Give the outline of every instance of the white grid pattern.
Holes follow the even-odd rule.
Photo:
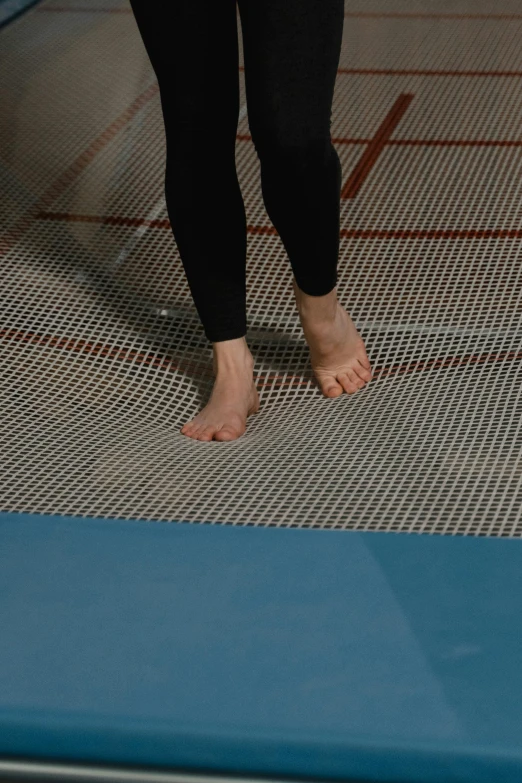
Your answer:
[[[167,218],[163,192],[164,132],[155,80],[128,4],[103,0],[46,0],[0,31],[5,66],[0,71],[6,109],[0,118],[0,159],[3,268],[0,395],[3,480],[0,489],[1,510],[199,522],[505,536],[522,536],[522,447],[520,371],[522,357],[521,146],[497,144],[522,141],[522,75],[435,75],[424,71],[522,71],[522,1],[346,1],[345,30],[331,126],[346,180],[367,147],[340,139],[370,140],[400,94],[415,96],[391,138],[409,145],[386,145],[356,198],[342,200],[341,231],[381,231],[382,236],[341,235],[338,293],[364,338],[376,378],[359,393],[326,400],[314,382],[293,298],[291,267],[276,233],[248,233],[248,340],[262,407],[239,440],[228,443],[192,441],[178,431],[205,404],[212,387],[212,353],[195,310]],[[257,157],[251,141],[237,139],[237,168],[250,227],[272,230],[261,197]],[[477,236],[400,238],[397,231],[493,232]],[[242,71],[239,135],[249,134]],[[410,143],[417,141],[481,141],[471,146]],[[163,221],[163,225],[146,226],[142,219]],[[370,15],[405,14],[403,18]]]

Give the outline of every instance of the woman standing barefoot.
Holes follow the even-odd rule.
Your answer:
[[[239,57],[236,0],[130,0],[138,27],[158,80],[166,137],[165,195],[169,218],[192,295],[207,338],[213,345],[215,384],[208,405],[180,431],[191,438],[206,441],[236,439],[245,432],[247,417],[259,409],[259,397],[253,381],[253,359],[246,342],[246,215],[235,166],[235,148],[239,107]],[[354,392],[372,378],[364,345],[347,312],[338,304],[336,293],[342,168],[330,136],[331,110],[343,31],[345,0],[237,0],[242,29],[249,128],[260,161],[262,193],[266,210],[286,249],[294,275],[296,300],[314,371],[325,397]],[[205,201],[205,186],[212,182],[212,196]]]

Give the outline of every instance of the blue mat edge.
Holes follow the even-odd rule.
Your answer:
[[[24,711],[0,710],[0,759],[26,758],[24,751],[30,745],[33,749],[32,759],[93,764],[106,763],[203,772],[301,777],[318,777],[335,780],[384,781],[391,783],[438,783],[442,780],[463,783],[513,783],[522,779],[522,753],[508,749],[482,749],[474,746],[456,751],[432,743],[401,747],[397,742],[372,744],[362,739],[300,737],[281,746],[273,737],[238,738],[237,731],[201,736],[188,727],[128,725],[116,729],[97,716],[65,714],[57,719],[56,713],[41,713],[29,721]],[[182,525],[186,528],[223,527],[243,532],[264,530],[336,535],[376,536],[383,538],[447,538],[485,542],[521,545],[518,539],[474,537],[454,537],[368,531],[342,531],[222,525],[217,523],[93,517],[17,512],[0,512],[0,520],[79,522],[94,525],[121,524]],[[175,749],[175,767],[172,754],[166,749],[175,727],[179,744]],[[70,753],[75,745],[84,749],[83,754]],[[164,733],[165,742],[158,748],[157,737]],[[303,772],[303,758],[307,758],[307,767]],[[129,755],[129,744],[135,746]]]
[[[43,0],[18,0],[13,3],[13,0],[0,0],[0,31],[9,24],[20,17],[26,12],[39,3]]]

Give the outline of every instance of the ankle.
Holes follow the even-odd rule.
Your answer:
[[[311,296],[301,292],[296,296],[297,308],[300,316],[309,319],[320,321],[330,321],[335,318],[338,308],[337,290],[336,289],[323,296]]]
[[[292,281],[294,290],[296,298],[300,301],[307,302],[325,302],[332,299],[337,301],[337,285],[335,285],[331,291],[324,295],[319,296],[306,294],[298,285],[294,275]]]
[[[254,364],[254,360],[246,342],[246,337],[230,340],[217,342],[213,343],[213,362],[215,372],[219,369],[226,371],[228,370],[232,371],[236,369],[245,367],[253,369]]]

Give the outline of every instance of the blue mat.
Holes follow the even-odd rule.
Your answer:
[[[37,4],[41,0],[0,0],[0,29],[19,16],[33,6]]]
[[[60,517],[0,513],[0,757],[136,765],[229,773],[428,783],[521,783],[522,771],[522,541],[516,540],[221,526]]]

